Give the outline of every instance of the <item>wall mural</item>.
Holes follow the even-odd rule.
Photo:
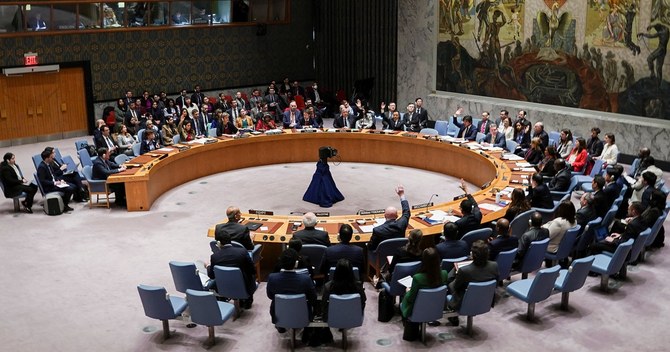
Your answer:
[[[640,0],[583,0],[583,13],[576,15],[564,9],[566,2],[578,0],[439,0],[439,27],[437,55],[437,90],[479,95],[659,118],[670,119],[670,83],[663,76],[663,68],[670,32],[670,0],[647,0],[644,6],[650,6],[651,16],[643,22],[640,18]],[[539,1],[542,9],[527,17],[524,10],[527,1]],[[576,38],[577,21],[576,17],[584,19],[584,38]],[[531,36],[524,38],[524,18],[533,20]],[[641,63],[646,63],[647,72],[636,72],[630,60],[632,55],[640,71]],[[631,55],[620,55],[627,52]]]

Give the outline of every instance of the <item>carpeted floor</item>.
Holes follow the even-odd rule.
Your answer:
[[[207,260],[210,254],[206,229],[225,217],[225,208],[232,203],[243,208],[272,209],[279,212],[319,210],[300,199],[315,167],[311,164],[290,164],[240,170],[196,180],[176,188],[160,197],[150,212],[130,213],[120,209],[89,209],[87,204],[76,204],[74,213],[50,218],[36,210],[36,214],[13,213],[11,200],[0,201],[0,257],[4,262],[0,277],[0,298],[4,308],[0,325],[0,351],[180,351],[201,350],[207,335],[206,327],[187,328],[182,320],[170,322],[176,335],[163,343],[160,322],[144,316],[136,287],[140,283],[165,286],[170,294],[176,294],[168,266],[170,260]],[[430,349],[438,350],[455,349],[518,351],[534,350],[619,351],[665,351],[670,339],[666,332],[670,310],[665,304],[670,297],[665,249],[649,253],[647,263],[629,267],[629,278],[623,282],[613,282],[614,292],[606,295],[598,290],[599,278],[589,277],[584,287],[571,295],[571,311],[559,311],[560,295],[554,295],[536,307],[537,321],[530,323],[522,318],[527,305],[511,297],[504,297],[491,312],[475,318],[475,337],[466,337],[461,327],[442,326],[429,328],[427,345],[402,341],[402,325],[398,315],[389,323],[377,322],[377,293],[369,284],[365,285],[368,299],[363,326],[350,332],[349,349],[372,351]],[[386,165],[342,164],[330,168],[347,200],[330,209],[332,214],[354,213],[358,209],[381,208],[398,203],[392,188],[398,183],[404,183],[411,204],[424,203],[436,192],[441,202],[459,193],[453,178],[438,174]],[[269,303],[263,282],[255,295],[254,307],[238,319],[216,328],[217,344],[210,351],[289,350],[288,334],[278,334],[270,322]],[[74,155],[74,139],[0,149],[0,155],[12,150],[26,175],[35,172],[30,157],[49,145],[59,147],[64,155]],[[317,348],[301,346],[302,350],[339,350],[340,334],[335,331],[335,344]],[[263,181],[271,186],[262,188],[256,186]]]

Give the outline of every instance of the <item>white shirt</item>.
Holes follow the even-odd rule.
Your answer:
[[[604,160],[608,165],[614,165],[617,163],[618,155],[618,147],[614,144],[605,144],[603,151],[599,158]]]

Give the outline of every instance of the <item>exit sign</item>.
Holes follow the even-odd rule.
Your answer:
[[[24,65],[27,66],[37,65],[38,63],[38,54],[36,53],[31,52],[27,53],[24,53]]]

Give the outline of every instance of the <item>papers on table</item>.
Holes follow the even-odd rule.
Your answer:
[[[474,143],[468,143],[467,142],[466,147],[472,150],[476,150],[481,149],[481,145],[477,143],[473,142]]]
[[[479,204],[479,206],[480,208],[492,211],[498,211],[502,209],[502,207],[494,204],[485,203],[483,204]]]
[[[197,144],[204,144],[208,142],[208,138],[199,138],[188,142],[186,143],[194,145]]]
[[[156,151],[167,152],[171,152],[175,150],[172,148],[164,147],[159,149]]]
[[[482,150],[493,151],[501,151],[504,149],[500,147],[486,146],[482,146],[481,148]]]
[[[532,165],[530,163],[526,162],[516,162],[516,164],[517,166],[522,168],[527,167],[532,167]]]
[[[439,138],[441,139],[440,140],[453,143],[465,143],[468,141],[462,138],[457,138],[449,136],[443,136]]]
[[[365,233],[371,233],[373,230],[374,226],[372,225],[359,225],[360,230],[364,232]]]
[[[384,218],[375,218],[375,224],[372,226],[376,227],[381,225],[385,223],[386,221],[386,219]]]
[[[325,131],[327,132],[332,132],[330,133],[337,132],[338,132],[338,129],[332,128],[330,128]]]
[[[535,168],[531,167],[524,167],[526,168],[521,168],[520,172],[521,171],[526,172],[536,172],[537,170]]]
[[[410,288],[412,284],[413,281],[412,276],[407,276],[403,278],[399,280],[398,279],[398,283],[408,288]]]
[[[448,215],[445,211],[439,210],[433,210],[429,212],[432,214],[432,215],[430,219],[431,221],[442,222],[443,222],[446,216],[448,216]]]
[[[523,158],[514,154],[508,153],[509,154],[504,154],[500,157],[504,160],[516,161],[517,160],[524,160]]]
[[[265,232],[269,231],[269,227],[267,226],[262,226],[258,229],[261,231],[267,231]]]

